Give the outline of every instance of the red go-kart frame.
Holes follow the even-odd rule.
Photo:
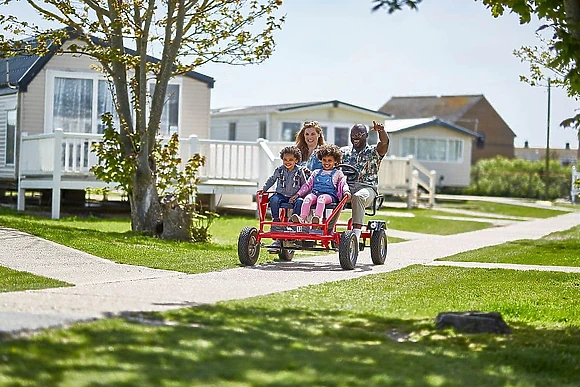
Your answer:
[[[259,221],[259,228],[247,226],[240,233],[238,241],[238,256],[241,263],[246,266],[253,266],[257,261],[261,246],[266,248],[273,253],[277,253],[281,261],[292,261],[295,250],[334,250],[339,252],[339,263],[344,270],[351,270],[355,267],[359,252],[369,243],[373,263],[377,265],[384,264],[387,253],[387,239],[384,221],[372,220],[362,227],[360,239],[356,237],[352,225],[352,218],[347,222],[341,222],[339,218],[348,200],[347,196],[336,204],[327,205],[325,211],[328,215],[323,218],[320,223],[294,223],[289,221],[288,210],[294,206],[290,204],[282,205],[280,213],[280,223],[266,220],[267,210],[270,196],[276,193],[271,191],[258,191],[256,195]],[[261,241],[265,239],[271,239],[279,243],[266,245]],[[367,215],[375,215],[375,207],[373,206],[372,213]]]

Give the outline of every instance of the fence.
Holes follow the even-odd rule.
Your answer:
[[[98,161],[96,155],[91,151],[92,145],[101,141],[103,136],[94,134],[66,133],[58,128],[53,134],[21,135],[18,180],[18,210],[24,210],[25,189],[52,189],[52,217],[57,220],[60,215],[61,189],[112,188],[111,184],[97,180],[90,170]],[[197,153],[206,156],[205,165],[200,168],[200,176],[199,192],[212,195],[233,194],[254,194],[281,163],[279,152],[282,148],[292,144],[288,142],[269,142],[260,138],[254,142],[231,141],[200,139],[196,135],[180,139],[179,155],[184,160]],[[390,157],[384,159],[379,175],[379,193],[397,192],[407,196],[409,206],[416,205],[419,187],[423,187],[428,194],[430,204],[434,203],[435,187],[435,172],[427,170],[411,158],[400,158]]]

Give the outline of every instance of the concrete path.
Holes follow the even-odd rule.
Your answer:
[[[520,239],[536,239],[552,232],[566,230],[580,223],[580,211],[552,218],[515,223],[506,226],[447,236],[425,236],[419,239],[390,245],[386,265],[373,266],[368,249],[361,253],[355,271],[342,271],[336,254],[301,258],[293,262],[278,262],[194,275],[127,265],[118,264],[13,230],[0,228],[0,266],[3,266],[65,281],[75,285],[70,287],[7,293],[0,293],[0,332],[12,332],[29,329],[38,329],[80,321],[94,319],[129,311],[158,311],[268,294],[331,281],[345,280],[399,269],[414,264],[428,264],[437,259],[461,252]]]

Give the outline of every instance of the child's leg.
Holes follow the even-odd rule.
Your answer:
[[[317,198],[317,202],[315,211],[315,215],[320,218],[322,219],[326,204],[332,203],[334,198],[330,195],[326,194],[322,194]]]
[[[301,207],[301,211],[300,216],[303,220],[307,218],[309,213],[312,206],[316,201],[316,195],[312,193],[309,193],[304,199]]]
[[[282,195],[283,194],[277,193],[273,195],[272,195],[269,200],[272,217],[273,221],[280,221],[280,216],[279,214],[280,210],[280,206],[284,199],[288,200]]]

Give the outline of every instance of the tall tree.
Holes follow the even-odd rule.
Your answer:
[[[26,15],[20,18],[3,11],[0,17],[0,26],[13,36],[31,35],[35,40],[18,40],[0,34],[0,51],[6,55],[33,53],[42,55],[55,48],[63,52],[90,56],[99,62],[100,70],[113,86],[116,110],[120,123],[119,133],[123,158],[131,163],[129,196],[133,230],[153,233],[162,219],[161,207],[156,187],[156,169],[153,154],[164,105],[168,83],[173,77],[187,73],[208,62],[234,64],[260,63],[271,55],[274,48],[273,32],[280,28],[284,18],[275,17],[274,13],[283,3],[279,0],[26,0],[33,11],[55,28],[47,28],[30,22]],[[81,43],[63,46],[62,42],[73,37]],[[0,6],[8,6],[12,0],[0,0]],[[152,81],[155,86],[151,94],[147,87]],[[160,61],[151,61],[150,54],[158,56]]]

